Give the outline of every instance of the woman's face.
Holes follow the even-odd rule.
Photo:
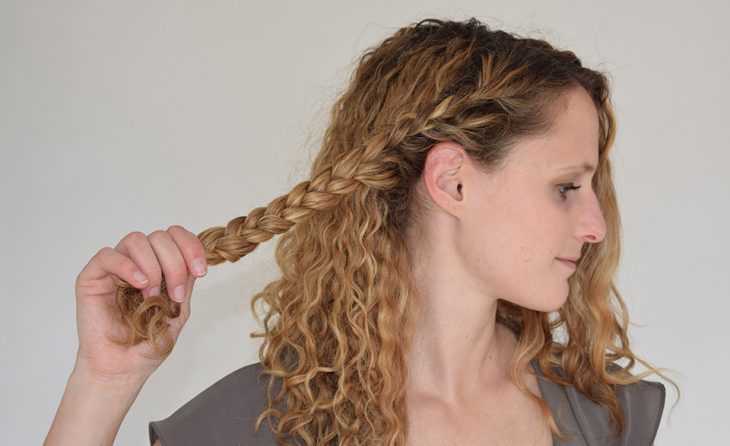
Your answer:
[[[489,175],[474,171],[464,181],[462,209],[457,238],[458,257],[465,269],[472,269],[470,275],[475,285],[491,295],[537,311],[555,311],[563,305],[569,293],[568,277],[575,271],[557,258],[578,258],[584,243],[599,243],[606,234],[605,222],[591,183],[594,173],[583,170],[584,165],[597,166],[599,126],[597,113],[589,95],[582,89],[574,89],[567,95],[567,108],[561,112],[552,131],[546,136],[524,141],[515,148],[503,170]],[[576,190],[568,190],[570,184],[581,187]]]

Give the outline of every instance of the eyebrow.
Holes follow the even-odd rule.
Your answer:
[[[558,169],[559,171],[578,170],[589,173],[590,172],[595,172],[596,169],[593,165],[586,163],[587,164],[570,166]]]

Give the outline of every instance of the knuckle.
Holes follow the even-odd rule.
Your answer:
[[[102,247],[96,254],[98,256],[108,255],[114,249],[108,246],[104,246],[106,247]]]
[[[143,232],[137,231],[135,231],[128,234],[123,238],[123,242],[125,241],[132,244],[136,245],[141,243],[146,237]]]
[[[130,233],[129,233],[127,237],[131,239],[136,241],[137,240],[143,239],[146,237],[144,233],[140,231],[134,231]]]
[[[180,225],[175,224],[168,227],[167,232],[174,231],[187,231]]]
[[[151,232],[148,237],[150,239],[155,239],[163,238],[167,236],[167,232],[163,230],[156,230],[152,232]]]

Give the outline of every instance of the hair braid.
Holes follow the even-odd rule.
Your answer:
[[[342,160],[330,168],[324,169],[312,179],[298,184],[288,194],[277,197],[265,207],[254,208],[247,216],[239,216],[229,221],[227,225],[209,228],[197,234],[205,250],[207,264],[216,265],[226,261],[233,263],[254,250],[261,243],[289,230],[293,225],[310,218],[318,211],[325,211],[334,207],[361,184],[376,189],[386,188],[398,181],[391,169],[383,168],[388,159],[362,161],[369,151],[354,150],[346,153]],[[128,345],[135,345],[143,341],[150,341],[158,357],[168,356],[173,347],[173,341],[167,330],[166,318],[174,318],[180,315],[180,304],[169,298],[163,276],[160,295],[144,299],[140,290],[120,278],[117,282],[119,287],[116,298],[116,303],[122,319],[131,329],[127,338],[116,338],[115,342]]]

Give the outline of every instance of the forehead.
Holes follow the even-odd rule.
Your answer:
[[[581,88],[572,90],[565,96],[565,106],[556,108],[557,115],[550,131],[543,135],[526,139],[517,144],[511,155],[509,164],[512,169],[525,170],[533,170],[537,169],[554,171],[570,166],[597,165],[598,157],[599,131],[598,114],[591,98],[586,91]]]

